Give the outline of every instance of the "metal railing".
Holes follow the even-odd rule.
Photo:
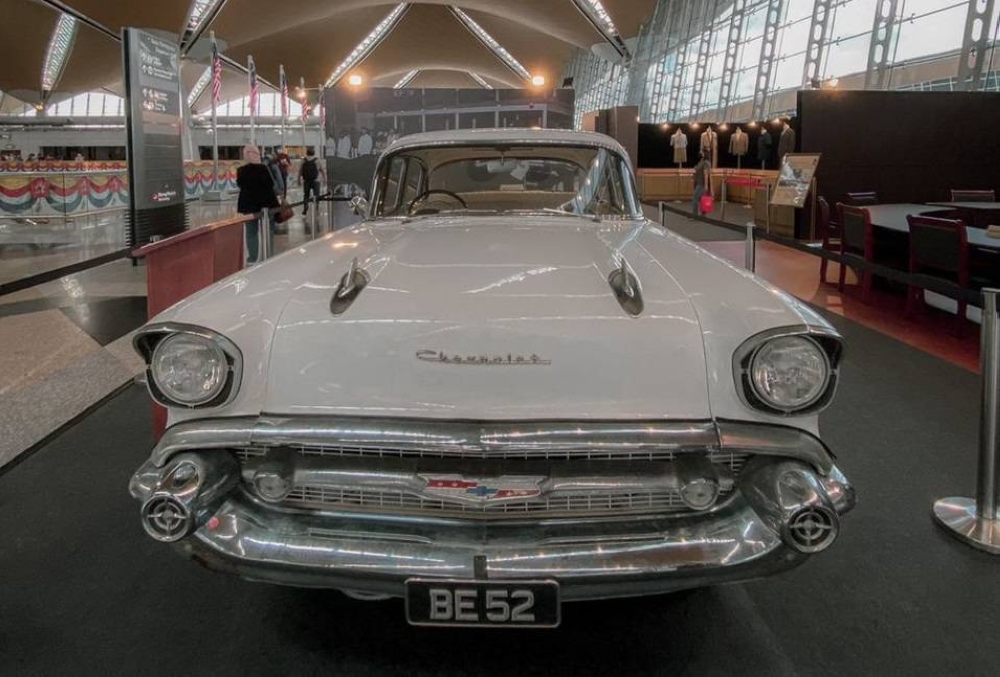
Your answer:
[[[279,208],[262,210],[258,216],[258,263],[274,256],[274,236],[275,214]],[[311,208],[303,222],[305,227],[305,233],[308,242],[330,231],[327,227],[320,230],[319,210],[320,202],[328,198],[328,194],[322,195],[316,194],[308,201]],[[306,205],[307,201],[303,199],[295,202],[287,202],[284,206],[295,209]]]

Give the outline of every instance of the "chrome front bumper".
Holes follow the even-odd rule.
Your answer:
[[[790,526],[805,519],[807,528],[823,529],[813,518],[827,519],[835,537],[839,516],[854,507],[854,490],[827,456],[822,464],[766,453],[740,479],[740,491],[725,504],[706,512],[679,515],[490,521],[375,514],[289,510],[263,503],[233,480],[226,452],[217,449],[193,452],[190,446],[171,455],[155,455],[133,477],[131,492],[148,506],[154,497],[174,497],[192,521],[174,545],[184,554],[211,568],[249,579],[296,586],[336,588],[369,595],[403,596],[406,579],[436,577],[455,579],[554,579],[560,583],[562,600],[578,600],[650,594],[761,577],[794,567],[809,557],[810,548]],[[177,460],[186,457],[202,467],[208,491],[201,495],[190,487],[191,477],[176,477]],[[783,429],[782,444],[788,445],[787,429]],[[744,446],[752,446],[744,434]]]

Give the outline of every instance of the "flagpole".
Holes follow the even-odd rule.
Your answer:
[[[306,150],[306,121],[308,105],[308,93],[305,87],[305,81],[304,77],[300,77],[300,89],[303,93],[303,96],[301,100],[302,105],[301,124],[302,146],[302,153],[304,158]]]
[[[219,192],[219,160],[218,137],[217,114],[216,89],[215,81],[216,75],[216,62],[219,58],[214,30],[210,34],[213,49],[212,54],[212,68],[213,78],[211,96],[211,119],[213,142],[212,154],[213,164],[213,192]]]
[[[250,92],[250,145],[256,146],[255,119],[255,112],[256,104],[254,98],[254,76],[255,68],[252,56],[248,56],[248,68]]]
[[[286,120],[288,112],[287,97],[287,77],[283,65],[279,65],[279,82],[281,101],[280,109],[281,113],[281,140],[284,151],[287,155],[286,132]]]

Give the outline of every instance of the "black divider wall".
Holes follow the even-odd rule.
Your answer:
[[[718,133],[718,168],[734,168],[738,167],[737,156],[729,152],[731,137],[738,127],[748,135],[748,150],[739,163],[742,168],[761,169],[763,156],[765,169],[775,169],[779,168],[778,148],[783,126],[781,122],[770,121],[719,124],[711,123],[656,124],[646,123],[639,125],[638,167],[643,168],[675,168],[673,149],[670,144],[671,137],[679,127],[688,139],[687,156],[688,160],[683,167],[691,167],[697,162],[701,136],[709,126]],[[763,133],[770,135],[771,141],[769,149],[762,148],[758,142]],[[798,120],[792,117],[789,122],[793,130],[798,131]]]
[[[944,92],[906,92],[807,90],[798,93],[799,140],[801,151],[823,153],[817,173],[818,192],[832,204],[844,200],[847,192],[875,190],[882,203],[940,201],[950,199],[950,189],[1000,189],[1000,134],[997,130],[1000,93]]]

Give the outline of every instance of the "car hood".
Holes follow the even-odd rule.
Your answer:
[[[704,419],[711,416],[701,327],[687,293],[637,241],[645,225],[560,217],[491,218],[432,217],[361,227],[313,247],[324,265],[310,267],[309,282],[290,289],[271,341],[264,412],[278,414],[339,414],[483,419],[624,418]],[[637,318],[623,311],[607,280],[623,257],[640,280],[645,309]],[[334,316],[329,304],[339,281],[355,258],[371,280],[347,311]]]

